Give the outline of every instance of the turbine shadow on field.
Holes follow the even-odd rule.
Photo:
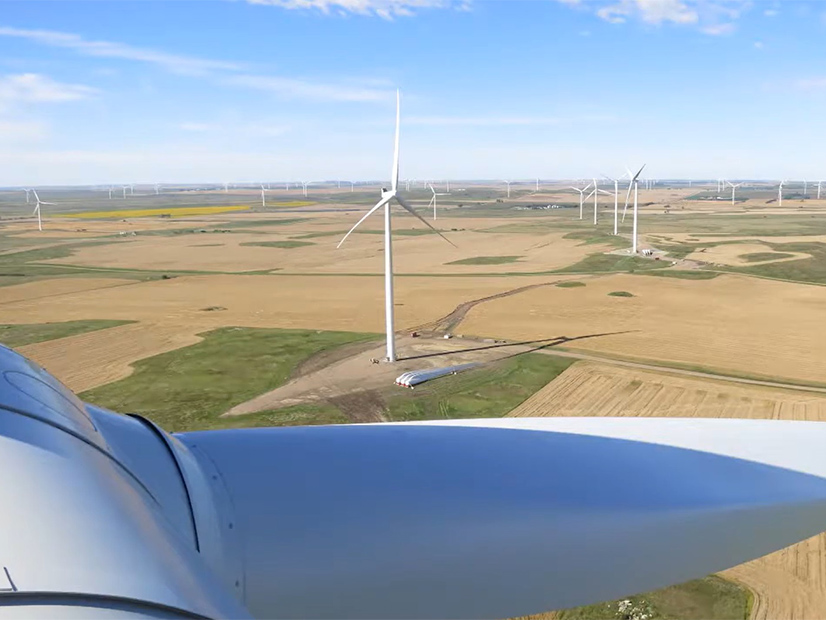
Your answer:
[[[619,335],[637,332],[638,330],[628,330],[624,331],[592,334],[574,337],[561,336],[552,338],[516,342],[500,343],[483,346],[454,350],[422,354],[403,357],[399,357],[399,361],[405,361],[451,355],[476,352],[500,348],[534,345],[539,345],[524,351],[519,351],[507,357],[513,357],[580,340],[595,338],[614,335]]]

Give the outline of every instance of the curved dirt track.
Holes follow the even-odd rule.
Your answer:
[[[516,417],[569,416],[645,416],[754,418],[826,421],[826,396],[792,389],[783,389],[646,370],[582,360],[571,367],[509,414]],[[755,594],[751,620],[826,620],[826,533],[798,544],[726,571],[722,575],[749,588]]]

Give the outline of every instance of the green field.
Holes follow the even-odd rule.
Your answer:
[[[530,353],[509,358],[481,369],[472,370],[431,382],[387,399],[388,419],[392,421],[494,417],[502,417],[568,368],[576,360],[537,353]]]
[[[610,296],[617,297],[621,297],[630,298],[635,296],[631,293],[626,291],[614,291],[607,294]]]
[[[556,287],[565,288],[574,288],[585,287],[586,285],[585,283],[577,281],[566,281],[555,284]]]
[[[731,582],[716,576],[711,576],[670,587],[647,594],[630,597],[612,602],[566,610],[559,613],[558,620],[623,620],[645,616],[647,620],[747,620],[750,612],[751,604],[751,596],[748,591]]]
[[[292,249],[307,246],[314,245],[313,243],[304,241],[292,240],[283,240],[281,241],[244,242],[239,245],[244,246],[250,246],[265,247],[285,249]]]
[[[0,343],[13,348],[35,343],[47,341],[131,323],[134,321],[110,320],[82,320],[56,323],[0,325]]]
[[[790,258],[796,256],[793,254],[777,252],[758,252],[756,253],[751,253],[740,255],[739,258],[741,258],[747,262],[759,262]]]
[[[523,256],[478,256],[445,263],[448,265],[495,265],[513,263],[519,261]]]
[[[228,419],[217,417],[232,407],[284,384],[298,364],[317,353],[346,344],[376,339],[372,334],[294,330],[237,328],[229,327],[205,333],[203,342],[136,362],[133,374],[121,380],[80,394],[84,400],[117,411],[144,415],[171,432],[225,427],[320,423],[330,421],[323,416],[330,415],[336,421],[344,421],[335,415],[335,410],[326,406],[306,417],[307,407],[281,411],[277,417],[262,415]]]

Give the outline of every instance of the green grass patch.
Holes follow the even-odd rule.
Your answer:
[[[809,254],[811,258],[803,258],[799,259],[753,266],[735,267],[728,266],[718,268],[721,270],[739,273],[750,274],[777,279],[822,284],[826,284],[826,244],[818,242],[798,242],[794,243],[767,243],[775,253],[788,253],[792,252]]]
[[[633,256],[626,256],[611,254],[592,254],[576,264],[558,270],[553,273],[594,273],[617,272],[631,272],[660,269],[670,266],[667,261],[656,261]]]
[[[568,233],[562,237],[566,239],[583,240],[585,245],[598,244],[603,244],[618,248],[622,248],[628,246],[628,241],[621,237],[605,232],[591,229],[589,230],[579,230]]]
[[[392,421],[405,421],[466,418],[500,417],[505,415],[565,370],[577,360],[536,353],[530,353],[510,358],[485,367],[438,379],[387,399],[388,419]]]
[[[136,362],[133,374],[122,380],[87,391],[80,395],[86,401],[120,412],[141,414],[151,419],[168,431],[173,432],[252,424],[269,425],[280,419],[285,423],[298,418],[303,423],[311,423],[313,407],[272,414],[260,414],[234,419],[218,418],[220,414],[234,406],[280,386],[286,382],[297,365],[318,352],[350,343],[375,339],[376,335],[345,332],[327,332],[304,330],[261,329],[229,327],[205,333],[203,342]],[[325,417],[333,415],[332,410],[323,408]]]
[[[642,275],[691,280],[709,280],[717,277],[721,274],[715,271],[701,270],[670,270],[652,270],[641,272]]]
[[[632,596],[612,602],[565,610],[558,614],[559,620],[614,620],[639,617],[646,613],[648,620],[747,620],[752,597],[747,590],[732,582],[716,576],[704,578],[673,586],[642,595]]]
[[[792,254],[779,252],[759,252],[755,253],[751,253],[740,255],[738,257],[748,262],[759,262],[775,260],[788,258],[792,258],[796,255]]]
[[[625,291],[614,291],[607,294],[610,296],[617,297],[621,297],[628,298],[635,297],[632,293]]]
[[[82,320],[76,321],[35,324],[12,324],[0,325],[0,343],[10,347],[20,347],[25,345],[57,339],[131,323],[134,321],[114,320]]]
[[[518,261],[523,257],[519,256],[480,256],[478,257],[473,257],[450,262],[446,265],[495,265],[513,263]]]
[[[240,246],[250,246],[267,247],[285,249],[292,249],[300,247],[315,245],[313,243],[304,241],[292,240],[283,240],[282,241],[250,242],[241,243]]]
[[[555,284],[556,287],[565,288],[574,288],[585,287],[586,285],[585,283],[577,281],[566,281]]]

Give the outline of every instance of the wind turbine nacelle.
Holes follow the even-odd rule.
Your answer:
[[[820,423],[713,419],[558,418],[474,420],[398,424],[210,431],[169,435],[144,418],[116,414],[85,404],[45,371],[9,349],[0,346],[0,562],[0,607],[17,617],[132,618],[503,618],[599,602],[682,582],[733,566],[819,533],[826,522],[826,425]]]

